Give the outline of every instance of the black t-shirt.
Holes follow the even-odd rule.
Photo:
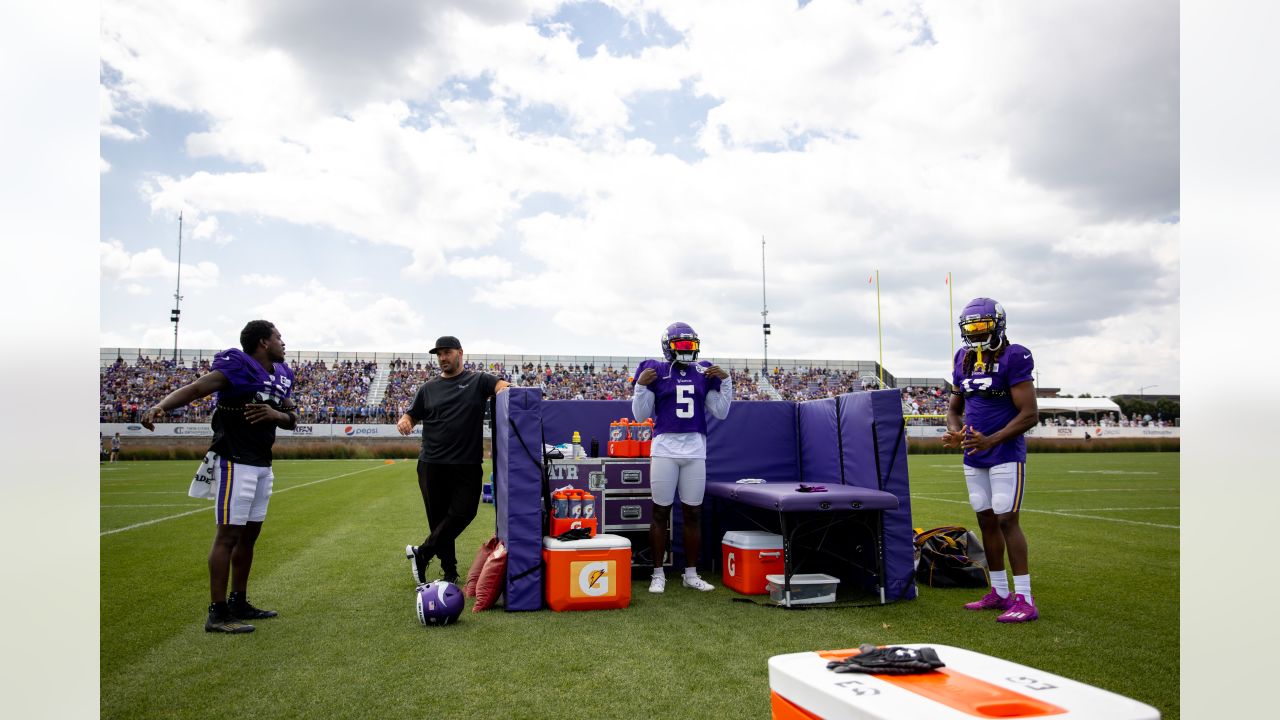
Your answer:
[[[445,464],[480,464],[483,458],[483,423],[486,402],[495,394],[498,378],[492,375],[470,371],[464,371],[451,378],[435,377],[421,386],[406,414],[415,421],[421,421],[423,441],[419,459],[425,462]]]
[[[209,449],[235,463],[269,468],[272,464],[272,448],[276,435],[276,426],[274,422],[266,421],[255,424],[249,423],[244,414],[244,404],[263,402],[276,410],[282,410],[281,404],[274,399],[251,395],[237,397],[220,398],[210,421],[214,435]]]

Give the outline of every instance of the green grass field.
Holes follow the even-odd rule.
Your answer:
[[[414,716],[498,718],[769,717],[767,659],[775,654],[877,643],[934,643],[967,647],[1093,684],[1154,705],[1165,718],[1179,718],[1179,458],[1178,453],[1035,454],[1029,461],[1023,523],[1031,548],[1033,587],[1043,617],[1035,623],[1007,627],[959,607],[982,591],[921,589],[920,599],[884,606],[794,612],[731,601],[736,595],[704,572],[719,589],[706,595],[669,583],[666,595],[651,596],[644,576],[633,583],[631,605],[626,610],[558,613],[465,612],[459,624],[439,629],[419,626],[403,546],[422,539],[426,523],[411,461],[299,460],[276,462],[275,494],[255,559],[250,599],[281,614],[243,637],[205,634],[202,624],[208,600],[207,554],[213,533],[210,502],[185,496],[195,462],[128,462],[101,467],[101,714],[103,718],[307,717],[396,718]],[[957,456],[910,456],[915,527],[959,524],[975,528]],[[486,505],[458,543],[464,566],[495,527],[492,505]]]

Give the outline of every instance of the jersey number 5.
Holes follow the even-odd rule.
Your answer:
[[[694,385],[676,385],[676,416],[679,418],[692,418],[694,415],[694,399],[693,395],[694,389]]]

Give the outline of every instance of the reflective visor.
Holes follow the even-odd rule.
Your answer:
[[[974,319],[962,323],[961,328],[963,333],[971,335],[986,334],[995,330],[996,323],[993,319]]]
[[[677,351],[694,351],[698,349],[700,343],[696,340],[689,340],[674,340],[670,341],[670,348]]]

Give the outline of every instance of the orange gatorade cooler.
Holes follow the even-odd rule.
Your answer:
[[[652,419],[647,419],[641,423],[636,424],[633,428],[638,431],[637,440],[637,457],[650,457],[650,451],[653,433],[654,424]]]
[[[973,720],[977,718],[1023,718],[1135,720],[1160,720],[1159,710],[1138,701],[1055,674],[961,648],[929,643],[896,645],[909,648],[932,647],[946,667],[924,673],[903,675],[836,673],[827,669],[827,662],[842,660],[860,651],[856,649],[796,653],[772,656],[768,662],[771,708],[773,719],[849,718],[856,720]]]
[[[766,575],[784,573],[783,540],[781,535],[760,531],[726,531],[722,541],[722,564],[724,584],[728,587],[745,595],[759,595],[768,594]]]
[[[631,540],[621,536],[609,534],[600,534],[587,540],[562,541],[546,536],[543,542],[544,583],[546,603],[553,611],[610,609],[627,608],[631,598]]]

